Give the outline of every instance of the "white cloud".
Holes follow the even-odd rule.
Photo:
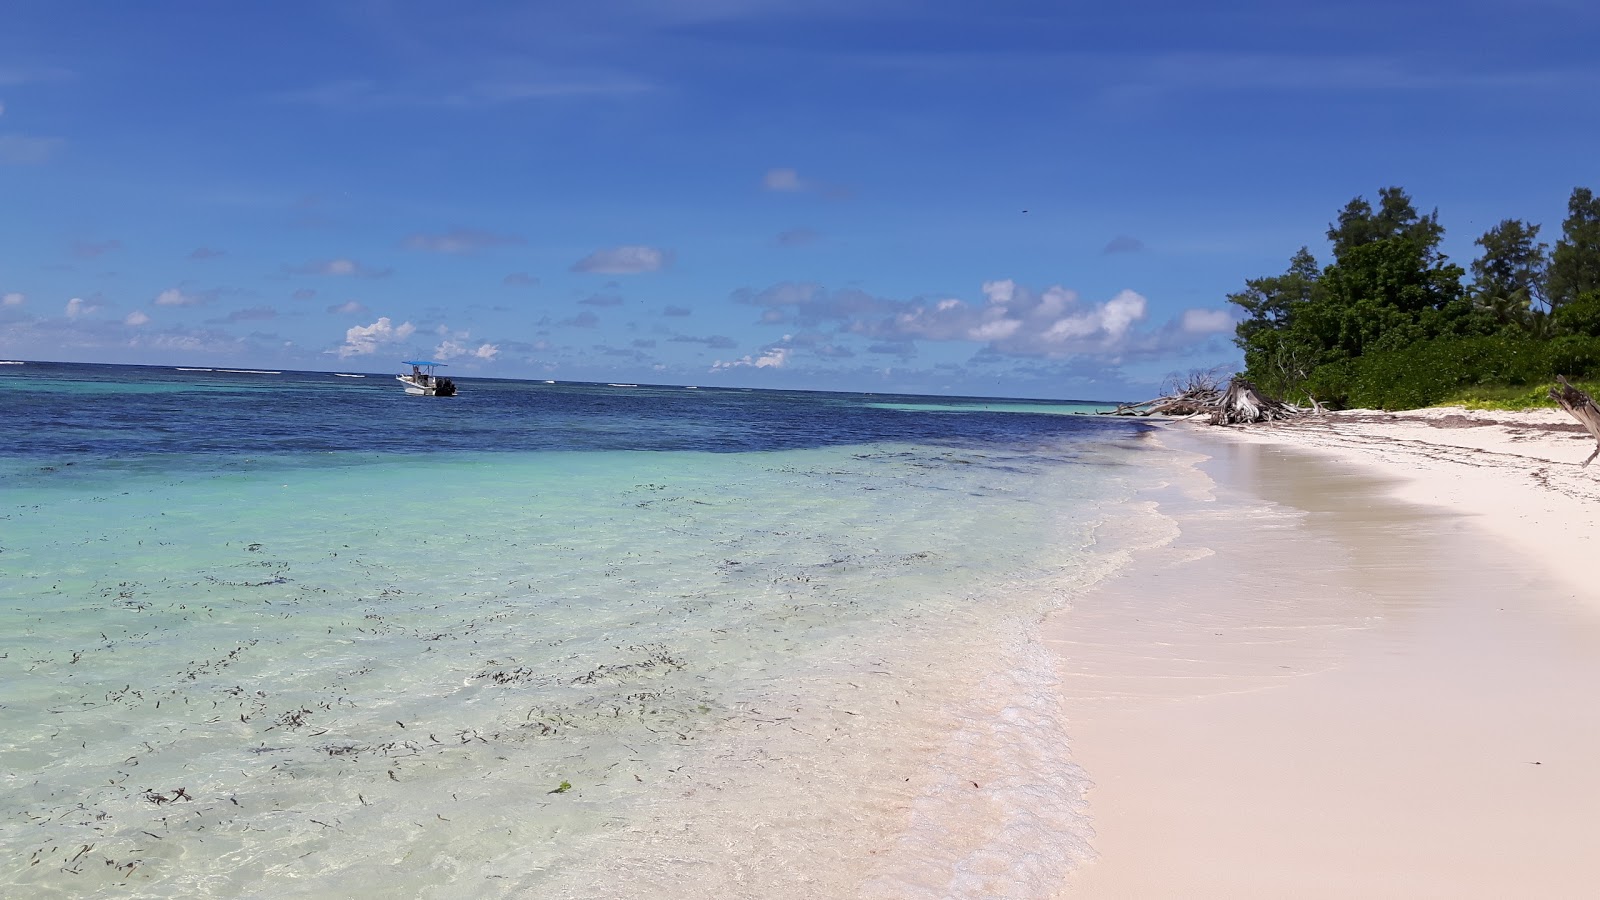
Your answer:
[[[415,332],[415,327],[409,320],[396,327],[389,317],[381,317],[371,324],[363,326],[353,326],[347,330],[344,344],[335,351],[340,358],[346,358],[374,353],[381,345],[405,340]]]
[[[0,306],[5,306],[10,307],[23,305],[26,301],[26,296],[19,292],[9,292],[0,297]]]
[[[611,274],[632,274],[659,271],[671,263],[671,253],[656,247],[637,245],[627,245],[613,248],[598,250],[575,263],[571,268],[576,272]]]
[[[475,348],[470,347],[454,339],[447,339],[439,344],[434,351],[434,357],[441,361],[445,361],[456,358],[469,357],[485,361],[491,361],[499,354],[500,350],[497,346],[486,342]],[[465,338],[464,334],[460,336]]]
[[[70,319],[75,319],[92,314],[101,308],[99,304],[76,297],[70,299],[65,306],[65,315]]]
[[[524,244],[525,240],[519,236],[497,234],[475,229],[458,228],[441,234],[414,234],[405,239],[405,246],[410,249],[437,253],[466,255],[489,247]]]
[[[847,186],[801,177],[796,169],[785,167],[771,168],[763,175],[762,186],[766,191],[785,193],[807,193],[819,195],[827,199],[840,200],[849,198],[852,192]],[[811,233],[801,234],[801,243],[816,236]]]
[[[178,307],[198,306],[213,298],[205,294],[187,293],[178,288],[170,288],[159,293],[153,301],[155,306]]]
[[[134,327],[142,326],[149,323],[151,320],[149,316],[141,311],[135,310],[127,315],[124,319],[124,324]]]
[[[853,289],[830,292],[811,284],[782,283],[760,292],[735,292],[734,300],[763,308],[761,322],[799,325],[804,328],[828,328],[887,345],[901,346],[913,341],[968,341],[985,345],[987,351],[1007,356],[1060,358],[1077,354],[1115,356],[1140,340],[1134,327],[1146,317],[1147,301],[1137,293],[1126,289],[1103,303],[1085,303],[1077,293],[1057,285],[1038,292],[1006,278],[981,284],[984,301],[979,305],[956,298],[897,300],[875,296]]]
[[[369,311],[368,307],[357,301],[351,300],[342,304],[329,306],[326,310],[330,313],[348,315],[365,313]]]
[[[288,270],[293,274],[319,275],[345,277],[357,277],[380,278],[392,274],[392,269],[376,269],[349,258],[334,258],[325,260],[314,260]]]
[[[766,173],[763,179],[763,187],[769,191],[788,192],[796,192],[804,190],[805,186],[799,176],[797,170],[790,168],[773,168]]]
[[[718,360],[713,363],[711,371],[741,367],[768,368],[779,368],[784,366],[793,351],[787,347],[779,346],[770,348],[758,356],[747,355],[739,359],[727,362]]]
[[[990,304],[1003,305],[1009,303],[1015,297],[1016,285],[1012,279],[1004,279],[995,281],[983,282],[981,289]]]
[[[1184,312],[1181,321],[1182,331],[1194,334],[1206,334],[1224,332],[1234,329],[1234,319],[1227,310],[1213,309],[1189,309]]]

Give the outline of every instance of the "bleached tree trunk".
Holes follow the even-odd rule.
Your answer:
[[[1212,425],[1224,425],[1263,422],[1286,418],[1297,413],[1285,405],[1262,394],[1249,382],[1235,377],[1230,383],[1228,388],[1212,413],[1210,421]]]
[[[1600,453],[1600,408],[1588,394],[1570,384],[1564,376],[1558,376],[1558,385],[1550,389],[1549,396],[1580,423],[1597,441],[1597,448],[1580,466],[1587,467]]]

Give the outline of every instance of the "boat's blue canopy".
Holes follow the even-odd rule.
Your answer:
[[[411,360],[407,361],[402,361],[402,365],[429,366],[443,366],[447,364],[431,361],[424,361]]]

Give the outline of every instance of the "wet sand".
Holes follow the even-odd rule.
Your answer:
[[[1380,437],[1373,446],[1404,447],[1388,457],[1339,438],[1324,425],[1321,447],[1292,432],[1239,436],[1172,427],[1161,438],[1176,451],[1211,457],[1198,464],[1202,476],[1150,494],[1182,534],[1046,623],[1045,640],[1059,658],[1074,759],[1095,783],[1087,798],[1098,858],[1075,871],[1063,897],[1592,897],[1593,810],[1600,801],[1600,602],[1557,563],[1592,536],[1577,462],[1590,450],[1558,429],[1531,440],[1548,459],[1518,462],[1529,447],[1506,447],[1508,435],[1476,434],[1441,461],[1425,439]],[[1496,499],[1511,496],[1541,467],[1572,488],[1547,497],[1532,489],[1498,525]],[[1560,541],[1539,536],[1568,526]],[[1544,529],[1513,539],[1516,528]]]

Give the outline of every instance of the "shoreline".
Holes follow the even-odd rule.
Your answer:
[[[1575,465],[1593,448],[1585,434],[1575,441],[1554,415],[1429,410],[1418,414],[1335,414],[1314,422],[1247,429],[1163,427],[1160,440],[1195,464],[1195,479],[1149,492],[1181,533],[1045,622],[1043,639],[1058,659],[1073,759],[1094,783],[1086,798],[1097,858],[1074,871],[1060,897],[1587,896],[1586,818],[1600,786],[1588,763],[1600,749],[1600,724],[1587,691],[1600,681],[1600,606],[1574,570],[1597,531],[1582,515],[1600,480]]]

